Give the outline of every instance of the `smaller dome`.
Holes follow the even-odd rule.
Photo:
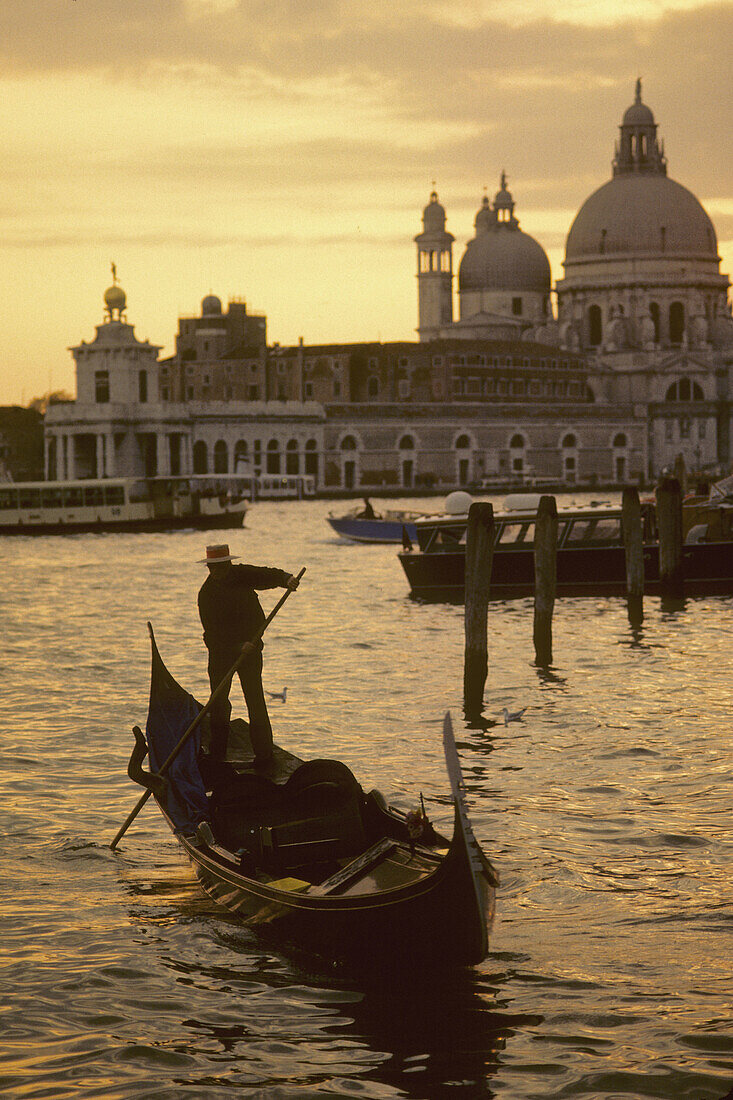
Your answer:
[[[426,231],[437,229],[441,230],[445,227],[446,213],[444,208],[438,200],[437,192],[433,191],[430,196],[430,202],[425,208],[423,214],[423,223]]]
[[[475,228],[477,233],[488,231],[496,225],[497,218],[495,213],[491,208],[489,201],[488,196],[484,195],[481,208],[478,212],[475,219]]]
[[[626,126],[654,126],[655,122],[653,113],[649,107],[642,102],[636,102],[625,111],[621,125]]]
[[[109,310],[116,310],[123,311],[126,306],[126,295],[123,289],[117,285],[113,285],[106,290],[104,294],[104,301]]]
[[[221,301],[216,295],[210,294],[203,298],[201,305],[202,316],[222,315],[222,305]]]

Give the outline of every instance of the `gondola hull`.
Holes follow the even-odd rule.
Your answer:
[[[375,790],[365,793],[347,766],[337,760],[302,760],[276,745],[272,761],[263,767],[255,763],[247,725],[239,718],[232,723],[227,761],[211,760],[198,743],[202,706],[173,679],[160,658],[151,630],[153,660],[146,736],[135,726],[136,745],[127,770],[131,778],[147,787],[190,861],[201,886],[217,904],[250,927],[287,945],[338,960],[372,964],[377,960],[408,961],[433,969],[474,965],[486,957],[498,877],[476,840],[468,817],[463,780],[449,714],[444,718],[443,743],[454,808],[453,832],[450,841],[435,831],[422,808],[406,813],[391,805]],[[165,781],[157,774],[175,744],[174,762],[164,767]],[[141,763],[149,752],[153,773],[143,772]],[[189,727],[196,728],[196,737],[182,736]]]
[[[345,961],[405,960],[433,967],[469,966],[484,960],[488,950],[488,932],[494,913],[495,891],[490,870],[473,878],[467,842],[456,815],[455,835],[446,853],[429,876],[394,889],[378,890],[372,881],[374,892],[348,896],[318,896],[251,879],[239,873],[235,861],[186,837],[178,836],[202,888],[218,904],[250,926],[279,942]]]

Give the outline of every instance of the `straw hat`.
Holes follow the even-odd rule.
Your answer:
[[[231,561],[239,557],[238,555],[231,555],[228,544],[206,546],[206,557],[203,559],[198,559],[198,563],[203,563],[209,565]]]

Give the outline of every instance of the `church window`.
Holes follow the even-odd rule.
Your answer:
[[[689,417],[684,417],[679,420],[680,438],[685,439],[689,438],[691,429],[691,421]]]
[[[602,315],[600,306],[596,305],[592,305],[589,309],[588,313],[589,335],[589,341],[592,346],[599,346],[602,342]]]
[[[369,397],[377,397],[379,393],[379,379],[373,375],[369,377],[367,384],[367,393]]]
[[[148,398],[148,382],[147,371],[141,370],[138,376],[138,397],[140,402],[143,403],[147,402]]]
[[[665,442],[672,442],[674,437],[674,422],[670,419],[665,420]]]
[[[105,370],[95,372],[95,399],[97,403],[107,403],[110,399],[109,372]]]
[[[450,251],[442,251],[441,254],[441,271],[446,272],[450,272],[451,268]]]
[[[697,382],[692,381],[688,378],[682,378],[670,385],[666,393],[665,399],[670,402],[704,401],[704,396],[703,390]]]
[[[524,437],[518,433],[511,437],[510,444],[510,449],[520,449],[524,448],[525,444]]]
[[[415,443],[414,438],[410,435],[404,435],[400,438],[398,446],[400,450],[415,450]]]
[[[256,385],[248,385],[248,400],[253,401],[257,401],[259,398],[259,387]],[[306,386],[313,385],[310,383],[306,383]]]
[[[562,444],[563,448],[573,448],[577,447],[577,437],[573,433],[569,433],[562,439]]]
[[[523,311],[522,306],[522,297],[512,297],[512,314],[516,316],[521,316]]]
[[[670,305],[669,314],[669,324],[670,342],[673,344],[681,344],[684,333],[685,326],[684,307],[681,302],[674,302]]]
[[[350,435],[346,435],[342,440],[340,446],[341,450],[357,450],[357,442],[354,436]]]
[[[623,433],[618,433],[613,440],[613,446],[619,448],[623,448],[627,446],[627,436]]]
[[[398,393],[400,400],[404,400],[410,396],[410,380],[403,378],[398,380]]]

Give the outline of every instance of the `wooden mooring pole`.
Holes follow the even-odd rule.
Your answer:
[[[656,509],[659,544],[659,574],[661,595],[679,599],[683,594],[683,584],[682,493],[679,481],[674,478],[665,478],[658,486],[656,492]]]
[[[483,694],[488,672],[487,620],[490,581],[493,557],[494,529],[493,506],[487,502],[475,502],[469,508],[465,560],[465,592],[464,620],[465,636],[464,667],[464,707],[467,717],[480,715],[483,704]]]
[[[534,557],[535,586],[533,635],[535,650],[535,665],[546,668],[552,664],[552,620],[556,593],[558,520],[555,496],[544,495],[540,497],[535,526]]]
[[[644,565],[642,517],[638,491],[635,487],[625,487],[622,496],[622,530],[625,553],[627,605],[629,622],[633,626],[640,626],[643,621]]]

